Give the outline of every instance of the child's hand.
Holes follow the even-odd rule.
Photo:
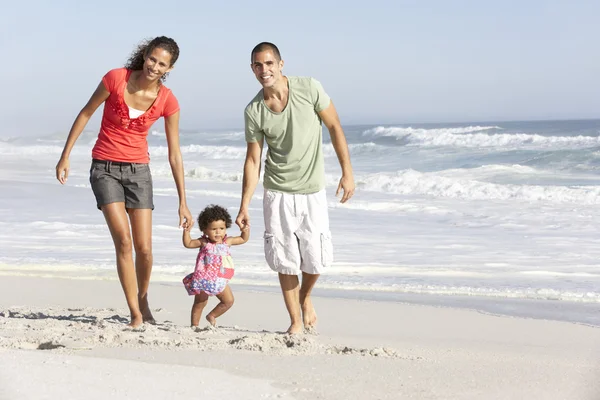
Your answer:
[[[239,230],[243,233],[249,232],[250,228],[249,225],[246,224],[243,228],[242,228]]]

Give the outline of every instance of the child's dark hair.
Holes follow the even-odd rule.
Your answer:
[[[202,211],[200,213],[197,220],[200,230],[204,231],[208,226],[212,222],[221,220],[225,222],[226,228],[230,228],[232,223],[232,218],[228,211],[223,207],[216,205],[211,204]]]

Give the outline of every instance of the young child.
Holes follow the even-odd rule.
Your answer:
[[[242,229],[241,236],[228,237],[225,230],[232,225],[231,216],[225,208],[217,205],[209,205],[198,216],[199,229],[205,234],[197,239],[191,239],[190,234],[191,225],[185,225],[182,240],[185,248],[200,248],[199,253],[197,257],[195,271],[184,278],[183,283],[189,295],[195,295],[194,301],[191,312],[191,327],[198,327],[202,312],[208,301],[209,296],[216,296],[220,302],[205,318],[212,326],[216,326],[216,319],[228,310],[234,304],[234,298],[228,283],[234,274],[234,267],[229,248],[233,245],[241,245],[249,240],[249,228]]]

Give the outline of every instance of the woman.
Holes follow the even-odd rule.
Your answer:
[[[114,69],[107,73],[75,120],[67,138],[61,157],[56,167],[56,178],[65,185],[69,172],[69,155],[76,141],[97,108],[104,102],[104,108],[99,136],[93,149],[90,180],[98,207],[103,213],[115,246],[118,275],[130,310],[131,318],[130,327],[138,327],[144,322],[155,323],[148,304],[148,289],[152,266],[152,213],[153,207],[152,179],[150,175],[147,137],[149,129],[156,120],[163,116],[169,153],[169,161],[179,197],[179,226],[194,224],[186,203],[183,165],[179,142],[179,106],[176,98],[163,83],[179,56],[179,47],[173,39],[162,36],[141,44],[132,54],[124,68]],[[134,267],[132,252],[132,242],[136,254]]]

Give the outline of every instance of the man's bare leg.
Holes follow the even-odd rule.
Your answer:
[[[203,310],[207,304],[209,296],[206,293],[202,292],[195,296],[193,305],[191,311],[191,327],[198,327]]]
[[[216,296],[221,302],[206,316],[207,321],[214,327],[216,326],[216,319],[223,314],[229,309],[231,308],[234,302],[234,297],[231,290],[228,284],[220,294]]]
[[[137,293],[137,285],[133,262],[132,249],[132,242],[129,223],[123,202],[116,202],[105,205],[101,208],[113,240],[115,249],[118,275],[130,311],[131,321],[128,326],[135,327],[142,325],[143,321],[142,313],[140,311]]]
[[[312,329],[316,327],[317,317],[311,298],[311,293],[320,275],[318,274],[309,274],[302,271],[302,284],[299,293],[299,301],[301,306],[304,328],[307,329]]]
[[[135,250],[135,265],[138,288],[138,301],[141,314],[142,312],[143,321],[154,324],[155,322],[148,301],[148,289],[153,265],[152,242],[152,209],[127,209],[132,227],[133,242]]]
[[[299,281],[297,275],[286,275],[279,273],[279,278],[285,304],[290,317],[291,324],[286,333],[293,334],[301,333],[303,329],[299,296]]]

